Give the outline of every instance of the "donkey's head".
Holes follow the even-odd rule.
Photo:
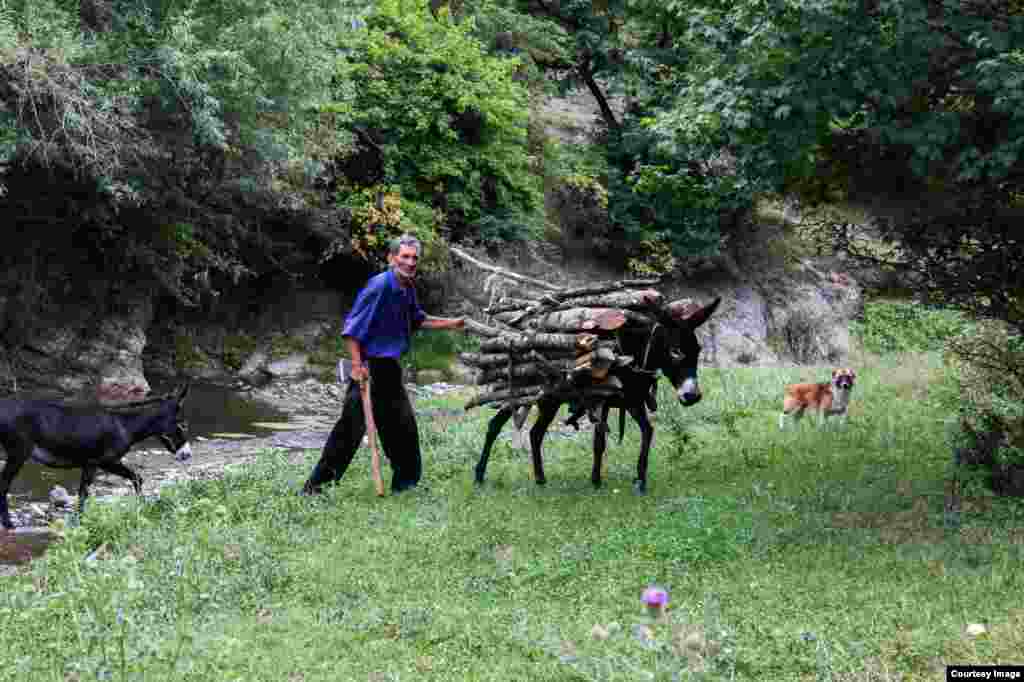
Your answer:
[[[180,461],[185,461],[191,458],[192,454],[188,438],[188,426],[182,415],[181,406],[189,390],[189,384],[187,383],[179,390],[170,396],[161,403],[161,420],[160,433],[156,435],[166,448]]]
[[[703,307],[687,299],[678,300],[665,305],[659,326],[664,328],[663,335],[658,334],[657,328],[652,335],[652,361],[657,361],[657,366],[668,378],[676,390],[680,402],[686,406],[692,406],[701,400],[701,394],[697,374],[698,362],[701,349],[695,331],[714,313],[721,301],[720,297]]]

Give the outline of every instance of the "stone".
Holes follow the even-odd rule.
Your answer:
[[[426,369],[417,371],[416,379],[419,384],[434,384],[443,382],[445,378],[444,372],[440,370],[434,370]]]
[[[238,372],[239,376],[246,378],[260,378],[267,374],[266,366],[269,360],[268,354],[262,350],[257,350],[248,357]]]
[[[266,370],[274,379],[285,378],[296,378],[304,376],[310,371],[309,356],[303,353],[296,353],[266,364]]]
[[[70,507],[72,503],[72,499],[68,492],[64,487],[57,485],[52,488],[49,494],[49,499],[52,506],[56,509],[62,509]]]
[[[466,385],[476,385],[476,380],[480,373],[478,369],[473,368],[459,361],[454,361],[448,369],[449,376],[454,383]]]

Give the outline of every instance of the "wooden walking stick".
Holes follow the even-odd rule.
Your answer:
[[[372,454],[372,473],[377,496],[384,496],[384,486],[381,473],[380,456],[377,444],[377,433],[372,406],[370,388],[370,378],[368,374],[366,379],[359,383],[367,434]]]

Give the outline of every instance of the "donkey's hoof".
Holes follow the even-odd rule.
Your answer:
[[[634,493],[637,495],[646,495],[647,491],[646,486],[646,482],[640,480],[636,480],[633,485]]]

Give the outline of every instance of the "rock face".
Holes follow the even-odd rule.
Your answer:
[[[97,398],[115,401],[141,397],[149,392],[150,386],[145,376],[141,354],[147,343],[147,331],[153,319],[153,307],[149,297],[127,297],[111,307],[117,311],[105,316],[88,309],[74,308],[37,320],[31,328],[22,331],[19,345],[7,349],[8,363],[5,389],[27,389],[35,392],[69,394],[94,394]]]
[[[244,350],[232,351],[226,339],[234,333],[212,323],[184,339],[194,356],[184,367],[175,350],[181,332],[158,320],[154,326],[153,304],[144,297],[120,302],[115,313],[98,319],[95,312],[74,309],[48,319],[25,333],[22,344],[8,353],[7,367],[0,365],[0,387],[46,393],[87,395],[108,403],[141,398],[151,390],[144,372],[220,380],[243,379],[252,384],[332,375],[340,346],[336,338],[344,310],[344,297],[333,293],[329,310],[320,305],[308,306],[304,320],[302,296],[292,301],[288,327],[280,324],[261,336],[254,332]],[[704,351],[703,361],[711,366],[770,366],[787,363],[840,365],[850,350],[849,322],[862,307],[862,292],[856,281],[838,269],[841,264],[804,261],[786,272],[774,271],[755,276],[719,271],[716,277],[701,281],[698,287],[681,284],[661,288],[668,299],[690,297],[704,301],[720,295],[724,301],[715,316],[699,332]],[[472,373],[457,367],[445,373],[450,378],[472,382]],[[459,297],[457,314],[482,315],[478,310],[466,309],[467,301]],[[310,300],[319,300],[324,294],[315,292]],[[514,269],[522,264],[507,264]]]
[[[764,279],[721,280],[701,290],[682,287],[672,297],[683,295],[705,300],[721,295],[724,301],[713,318],[697,333],[704,348],[703,360],[713,366],[773,366],[781,364],[841,364],[851,351],[849,323],[860,312],[863,302],[861,287],[848,274],[824,269],[805,261],[795,270],[787,273],[777,272]]]

